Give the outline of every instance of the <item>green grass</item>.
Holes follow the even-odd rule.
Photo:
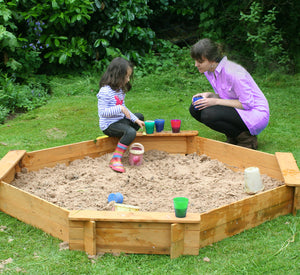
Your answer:
[[[25,271],[29,274],[283,274],[299,274],[300,266],[300,242],[299,238],[300,212],[296,216],[288,215],[280,217],[237,235],[201,249],[198,256],[184,256],[170,261],[169,255],[105,255],[96,259],[89,259],[84,252],[59,250],[60,241],[37,229],[0,212],[0,274],[14,274]],[[96,95],[100,76],[86,73],[80,76],[51,77],[53,96],[46,105],[25,114],[22,114],[0,126],[0,159],[10,150],[21,149],[32,151],[77,142],[94,139],[102,134],[98,126],[97,103]],[[133,89],[126,97],[126,104],[134,112],[143,112],[146,119],[166,118],[166,130],[171,130],[169,120],[173,118],[182,118],[182,130],[198,130],[200,136],[224,141],[225,137],[200,124],[189,116],[188,108],[193,94],[211,89],[206,79],[198,74],[192,66],[175,67],[158,75],[151,75],[135,78]],[[300,162],[299,130],[300,112],[300,75],[290,76],[267,75],[254,77],[269,100],[271,115],[269,126],[259,135],[259,150],[273,154],[278,151],[292,152],[298,163]],[[208,257],[210,262],[203,261],[203,257]],[[2,262],[10,258],[12,259],[10,263]]]

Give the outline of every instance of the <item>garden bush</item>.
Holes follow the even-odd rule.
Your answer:
[[[279,70],[284,73],[297,72],[300,40],[298,33],[299,17],[296,11],[300,9],[300,2],[296,0],[284,2],[278,0],[272,1],[265,0],[247,1],[234,0],[229,3],[219,0],[206,1],[202,0],[93,0],[51,0],[39,1],[14,0],[0,2],[0,64],[1,116],[19,109],[25,110],[44,102],[46,90],[36,95],[44,95],[35,100],[29,92],[32,86],[31,80],[42,74],[56,74],[89,71],[102,71],[115,56],[122,56],[134,62],[138,68],[137,73],[142,74],[161,71],[165,66],[175,66],[172,57],[182,54],[182,47],[188,47],[202,37],[209,37],[223,44],[227,55],[243,65],[250,71],[265,72]],[[29,99],[23,104],[15,105],[17,96],[13,90],[17,91]],[[7,87],[7,78],[10,85],[16,85],[15,89]],[[42,87],[33,86],[39,90]]]

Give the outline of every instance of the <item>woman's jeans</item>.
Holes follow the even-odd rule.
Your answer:
[[[192,104],[189,109],[190,113],[195,119],[216,131],[223,133],[228,137],[237,137],[241,133],[249,130],[245,124],[242,120],[235,108],[226,106],[217,105],[208,107],[202,110],[196,110]]]
[[[103,131],[104,134],[108,136],[115,137],[120,137],[120,143],[121,143],[128,146],[132,143],[136,136],[136,132],[140,129],[139,125],[126,118],[125,118],[111,124],[108,128]],[[144,121],[144,117],[143,114],[139,113],[135,113],[135,114],[140,120]]]

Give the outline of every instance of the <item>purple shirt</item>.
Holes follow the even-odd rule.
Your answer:
[[[258,135],[268,125],[269,119],[269,106],[266,98],[249,73],[240,65],[228,60],[226,56],[225,56],[218,65],[214,72],[205,72],[204,74],[212,86],[216,94],[218,94],[221,99],[237,99],[241,102],[243,109],[236,109],[240,116],[252,135]]]

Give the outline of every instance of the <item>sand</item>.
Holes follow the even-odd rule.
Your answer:
[[[15,186],[61,207],[71,210],[87,209],[98,210],[112,210],[113,203],[108,203],[108,195],[112,193],[121,192],[124,198],[123,204],[138,206],[141,211],[168,212],[173,211],[173,197],[182,196],[189,198],[188,212],[199,213],[214,209],[251,196],[244,191],[244,173],[233,171],[217,160],[212,160],[204,155],[191,154],[187,155],[172,155],[162,151],[152,150],[144,153],[142,166],[130,166],[127,151],[123,158],[126,173],[118,173],[109,168],[108,164],[112,154],[108,154],[94,159],[89,157],[74,161],[68,166],[59,163],[54,167],[32,172],[28,172],[24,169],[16,174],[16,178],[11,184]],[[283,185],[283,182],[271,178],[265,175],[261,175],[262,181],[265,187],[264,191]]]

